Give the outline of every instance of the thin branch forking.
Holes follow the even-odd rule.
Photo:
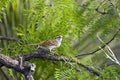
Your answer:
[[[107,51],[108,51],[109,55],[102,49],[102,51],[104,51],[108,59],[108,58],[117,64],[120,65],[120,63],[111,49],[107,44],[105,44],[105,42],[99,37],[99,35],[97,35],[97,37],[107,47]],[[109,56],[109,55],[111,55]]]
[[[113,41],[116,37],[118,34],[120,30],[120,29],[118,29],[111,39],[107,42],[101,46],[99,47],[95,50],[89,53],[84,54],[80,54],[76,55],[76,57],[89,55],[95,54],[97,52],[106,47],[106,45],[107,45]]]

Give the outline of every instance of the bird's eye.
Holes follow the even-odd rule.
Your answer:
[[[62,36],[56,36],[56,38],[62,38]]]

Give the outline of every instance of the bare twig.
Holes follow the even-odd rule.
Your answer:
[[[106,51],[101,48],[101,49],[105,54],[107,57],[108,58],[112,60],[113,61],[115,60],[113,59],[108,55]]]
[[[94,54],[99,51],[100,51],[102,47],[102,50],[105,46],[106,48],[106,44],[107,45],[113,41],[116,37],[118,34],[120,30],[119,28],[117,32],[116,30],[116,32],[110,40],[95,50],[89,53],[84,54],[80,54],[76,55],[76,57],[81,56],[90,55]]]
[[[115,55],[109,46],[106,44],[105,43],[97,34],[98,39],[105,45],[106,45],[108,53],[110,54],[108,55],[102,48],[102,52],[103,50],[106,55],[107,57],[108,58],[117,64],[120,65],[120,64]]]
[[[28,44],[30,43],[21,39],[12,38],[3,36],[0,36],[0,40],[13,41],[23,43]]]
[[[4,40],[11,41],[18,41],[18,39],[6,37],[4,36],[0,36],[0,40]]]

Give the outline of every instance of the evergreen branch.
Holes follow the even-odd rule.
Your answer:
[[[0,67],[5,66],[9,68],[11,68],[15,70],[24,74],[27,72],[24,71],[25,65],[24,67],[25,61],[27,61],[33,58],[37,58],[50,60],[55,61],[60,61],[64,62],[68,61],[72,63],[72,62],[77,64],[85,69],[91,73],[93,73],[95,75],[99,76],[100,74],[101,73],[97,71],[90,67],[86,66],[79,61],[79,60],[72,58],[67,57],[62,55],[56,54],[58,53],[52,54],[48,54],[48,51],[41,49],[39,49],[28,53],[16,56],[9,57],[2,54],[1,53],[0,55]],[[22,58],[22,64],[19,62],[21,62],[20,58]],[[4,55],[6,58],[3,59]],[[78,70],[74,68],[77,72]],[[1,56],[1,54],[3,56],[2,58]],[[71,66],[70,63],[69,65]],[[5,61],[6,60],[8,61]],[[10,63],[12,64],[9,64]]]
[[[80,56],[91,55],[95,54],[97,52],[106,47],[106,45],[107,45],[113,41],[116,37],[118,34],[120,30],[119,28],[117,32],[116,30],[116,32],[110,40],[95,50],[89,53],[84,54],[80,54],[76,55],[76,57]]]

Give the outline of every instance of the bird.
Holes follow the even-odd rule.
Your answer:
[[[56,37],[46,40],[40,43],[30,44],[28,45],[37,46],[38,48],[42,48],[50,51],[51,53],[51,49],[52,50],[56,48],[60,47],[63,37],[64,36],[56,36]]]

